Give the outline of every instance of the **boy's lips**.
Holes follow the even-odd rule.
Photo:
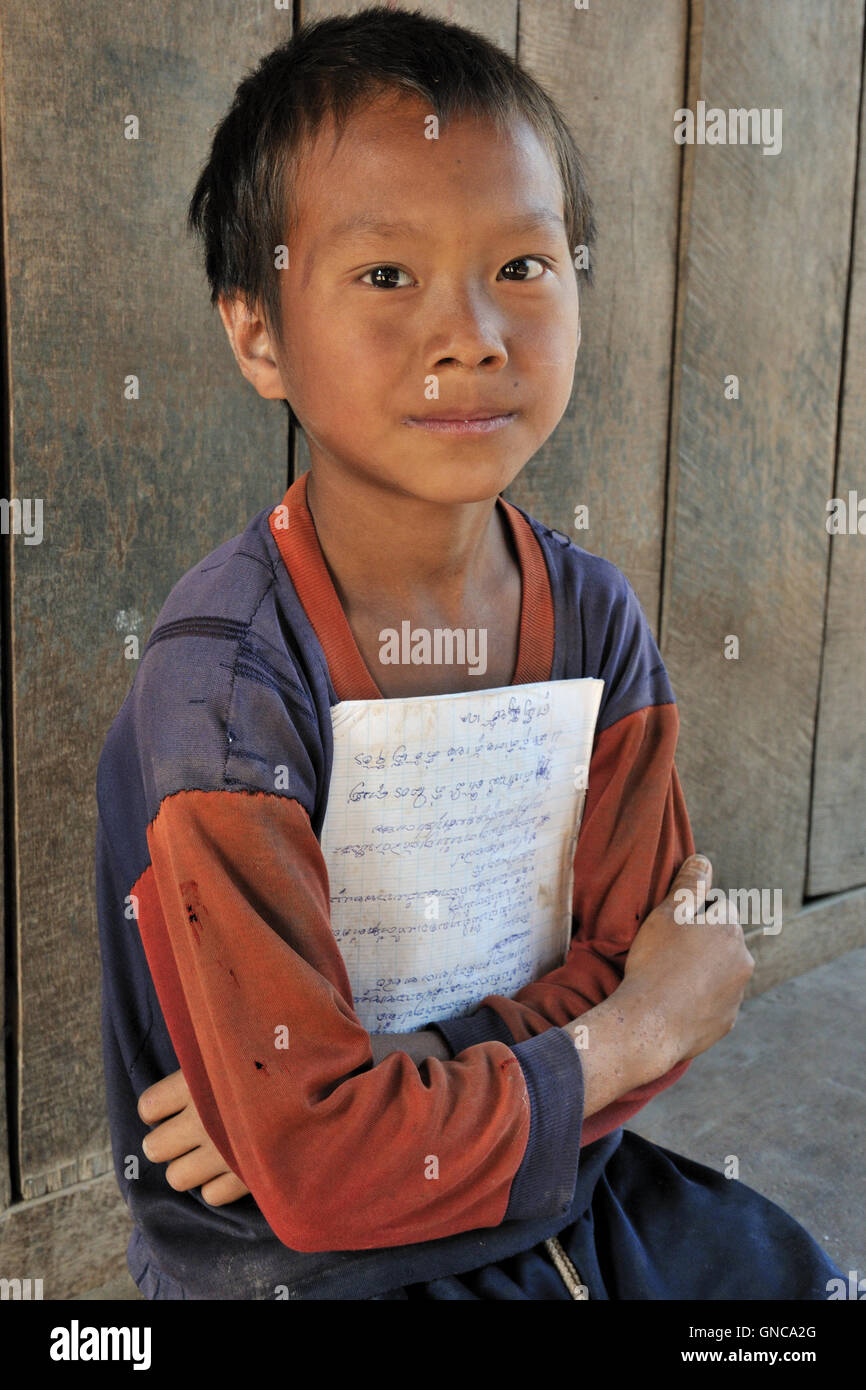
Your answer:
[[[481,407],[468,407],[464,409],[456,405],[427,411],[423,415],[407,417],[412,420],[470,420],[499,417],[510,413],[507,409],[493,406]]]
[[[447,411],[430,412],[422,416],[406,418],[405,423],[413,427],[426,429],[433,432],[444,432],[460,434],[474,434],[487,433],[500,428],[509,423],[517,416],[514,411],[499,411],[488,408],[472,409],[462,412],[451,406]]]

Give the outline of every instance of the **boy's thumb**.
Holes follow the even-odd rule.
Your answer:
[[[676,885],[680,887],[690,885],[700,884],[705,889],[711,885],[713,871],[711,862],[706,856],[699,854],[694,854],[685,861],[676,877]]]
[[[674,903],[676,921],[693,922],[698,910],[703,906],[712,878],[712,865],[704,855],[691,855],[682,865],[671,884],[667,901]]]

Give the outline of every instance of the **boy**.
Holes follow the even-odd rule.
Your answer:
[[[287,400],[309,441],[312,471],[174,586],[99,761],[98,877],[106,1071],[116,1170],[135,1222],[129,1268],[147,1298],[620,1298],[823,1297],[834,1268],[801,1227],[749,1189],[623,1132],[622,1123],[732,1026],[753,964],[738,925],[675,925],[669,888],[702,886],[674,758],[676,701],[639,603],[623,575],[499,497],[558,424],[570,397],[581,326],[572,248],[593,242],[592,212],[572,138],[548,96],[500,50],[458,26],[379,7],[305,28],[242,82],[198,183],[189,218],[205,239],[207,275],[240,369],[263,398]],[[590,676],[605,681],[574,868],[574,935],[566,964],[511,997],[488,996],[472,1014],[410,1033],[370,1037],[352,1009],[352,985],[329,924],[329,881],[319,844],[333,755],[331,711],[337,703],[477,689],[465,667],[391,666],[380,660],[381,632],[410,625],[487,631],[487,688]],[[126,1177],[147,1133],[154,1123],[141,1176]]]

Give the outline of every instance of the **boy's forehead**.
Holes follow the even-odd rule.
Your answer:
[[[410,202],[438,207],[441,197],[472,198],[483,203],[488,189],[513,202],[515,213],[545,208],[550,220],[564,226],[562,185],[549,153],[526,118],[517,113],[501,128],[490,118],[470,114],[454,116],[447,124],[436,129],[433,112],[419,96],[391,92],[365,104],[349,116],[341,133],[329,121],[308,144],[296,170],[296,202],[299,225],[314,223],[331,238],[362,230],[377,212],[382,221],[395,222]]]

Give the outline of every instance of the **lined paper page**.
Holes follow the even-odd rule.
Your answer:
[[[603,682],[589,677],[430,696],[340,702],[331,709],[335,754],[321,844],[329,876],[332,926],[352,984],[355,1010],[369,1033],[409,1032],[432,1022],[468,1014],[487,993],[510,994],[563,962],[570,942],[574,857]]]

